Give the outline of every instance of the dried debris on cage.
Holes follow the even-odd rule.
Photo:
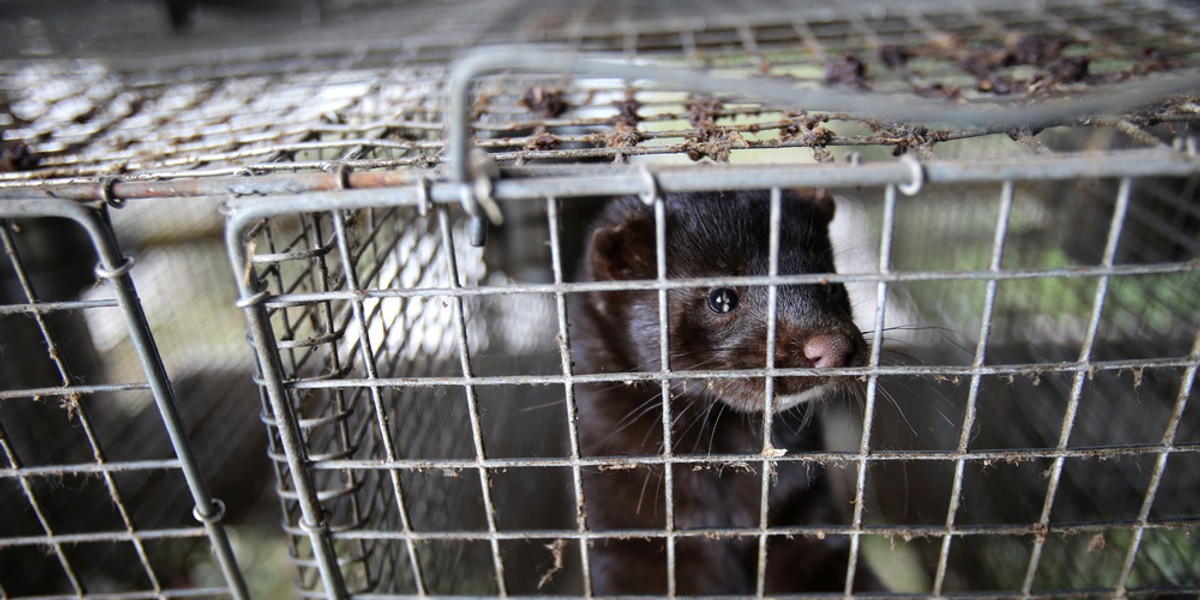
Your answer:
[[[228,77],[199,77],[185,69],[146,74],[135,68],[120,72],[100,61],[20,67],[4,74],[0,113],[6,146],[0,176],[6,187],[67,185],[120,172],[123,182],[156,181],[171,189],[169,180],[291,174],[322,169],[333,160],[357,171],[435,167],[445,161],[446,75],[452,53],[417,64],[383,62],[371,54],[337,57],[337,69],[308,62],[332,58],[298,58],[284,74],[270,75],[271,61],[239,63]],[[1187,24],[1155,7],[1144,7],[1160,30],[1075,27],[1083,15],[1062,14],[1053,30],[999,10],[959,31],[939,21],[925,30],[891,19],[871,37],[861,27],[880,27],[875,16],[846,29],[839,18],[808,23],[811,32],[752,21],[738,29],[714,24],[703,36],[611,39],[582,32],[592,52],[624,51],[632,63],[704,69],[721,76],[770,80],[801,89],[822,87],[873,94],[902,94],[955,105],[1012,106],[1088,93],[1094,89],[1197,67],[1196,41],[1178,34]],[[505,74],[479,80],[468,110],[480,142],[503,164],[544,159],[621,158],[637,155],[683,154],[694,160],[729,161],[735,150],[779,147],[808,148],[817,162],[831,162],[834,147],[881,145],[901,154],[913,149],[927,156],[938,142],[1004,133],[982,128],[923,133],[912,123],[885,127],[912,130],[883,138],[859,134],[858,125],[876,129],[866,118],[829,111],[794,115],[782,107],[731,100],[732,96],[701,98],[649,82],[554,75],[533,80]],[[1193,99],[1168,99],[1132,114],[1097,115],[1044,124],[1106,128],[1121,120],[1142,129],[1162,123],[1179,132],[1197,121]],[[1134,138],[1144,145],[1160,132],[1147,132]],[[720,42],[725,31],[735,34],[741,43]],[[1035,144],[1034,129],[1018,143]],[[172,195],[198,194],[178,187]]]
[[[540,85],[536,85],[529,88],[523,97],[519,100],[518,104],[547,118],[554,118],[560,116],[573,107],[565,98],[563,89],[549,89]]]
[[[838,58],[830,62],[826,67],[824,81],[825,85],[839,86],[858,91],[869,91],[871,87],[868,81],[868,66],[854,52],[846,51]]]
[[[32,152],[27,144],[21,140],[7,141],[0,140],[0,173],[27,171],[37,168],[39,161],[38,155]]]
[[[1077,84],[1099,86],[1122,82],[1136,76],[1143,76],[1177,68],[1180,63],[1167,57],[1161,50],[1153,46],[1142,46],[1128,67],[1099,73],[1092,72],[1092,65],[1097,62],[1112,61],[1115,57],[1093,42],[1083,42],[1065,35],[1022,34],[1008,34],[1000,43],[973,45],[962,35],[946,35],[935,43],[914,46],[886,45],[879,49],[879,60],[889,70],[899,71],[907,77],[915,93],[925,97],[944,97],[955,100],[961,99],[961,88],[947,83],[926,80],[919,71],[910,70],[910,62],[915,58],[950,62],[963,72],[975,78],[977,92],[994,95],[1022,94],[1043,96],[1060,91],[1062,87]],[[1019,77],[1013,73],[1022,67],[1035,71],[1030,77]]]
[[[678,148],[694,161],[709,158],[717,162],[728,162],[730,153],[735,146],[743,148],[749,147],[746,141],[737,131],[717,124],[717,119],[723,115],[724,104],[715,98],[699,98],[693,100],[686,105],[688,121],[695,129]]]

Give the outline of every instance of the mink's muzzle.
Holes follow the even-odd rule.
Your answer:
[[[822,371],[861,366],[867,363],[868,347],[861,333],[848,316],[827,307],[821,307],[806,314],[779,314],[774,347],[774,369],[806,369],[814,372],[775,376],[773,382],[775,396],[790,397],[790,401],[774,404],[780,411],[801,402],[820,398],[828,391],[844,386],[852,380],[851,376],[823,374]],[[707,315],[694,309],[690,311],[682,310],[672,319],[671,342],[671,369],[686,376],[686,371],[737,371],[766,369],[768,346],[766,319],[754,314],[745,315],[724,327],[714,327]],[[721,402],[740,412],[760,412],[766,408],[767,377],[760,375],[717,374],[700,381],[687,381],[683,387],[689,390],[701,389],[707,400]]]

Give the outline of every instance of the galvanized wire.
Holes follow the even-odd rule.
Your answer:
[[[870,451],[876,404],[879,388],[878,375],[868,376],[861,438],[853,503],[854,508],[850,552],[844,584],[844,594],[849,595],[853,593],[858,560],[860,555],[860,545],[865,504],[865,491],[867,472],[867,456]],[[879,252],[879,272],[886,275],[891,269],[891,259],[896,203],[896,185],[890,185],[885,188],[885,193]],[[887,293],[888,281],[878,281],[876,288],[876,310],[873,331],[878,333],[872,337],[868,366],[880,366],[884,328],[886,321]]]
[[[666,540],[667,596],[674,597],[677,587],[677,555],[674,490],[673,447],[673,423],[671,404],[672,393],[669,376],[671,372],[670,360],[668,296],[666,287],[662,285],[667,279],[666,213],[665,200],[653,174],[646,170],[648,187],[641,200],[653,203],[655,234],[655,259],[658,288],[657,298],[658,316],[659,367],[662,411],[662,456],[665,462],[663,469],[664,523]]]
[[[1074,45],[1072,56],[1090,56],[1091,76],[1154,86],[1156,72],[1195,76],[1196,14],[1187,7],[1154,1],[1074,0],[1026,6],[987,0],[949,7],[933,3],[881,2],[870,10],[779,1],[734,15],[712,2],[686,10],[657,3],[609,7],[583,2],[551,7],[511,1],[521,9],[489,26],[467,26],[506,11],[496,3],[473,3],[455,18],[438,22],[429,6],[416,13],[365,12],[355,33],[336,25],[299,45],[293,41],[269,48],[245,48],[216,36],[190,53],[135,60],[125,51],[112,58],[3,63],[0,88],[8,98],[6,138],[28,141],[42,162],[35,171],[0,174],[0,189],[42,190],[84,185],[90,198],[100,199],[99,179],[115,176],[114,197],[132,197],[135,183],[156,181],[155,195],[197,195],[216,178],[242,179],[221,184],[224,192],[261,184],[243,175],[281,174],[292,190],[318,172],[342,164],[357,170],[434,166],[444,160],[443,128],[449,125],[483,133],[476,141],[501,162],[677,154],[712,136],[690,122],[687,80],[660,94],[640,84],[678,64],[730,74],[743,93],[759,86],[795,92],[766,103],[732,102],[728,83],[707,86],[721,102],[711,115],[733,148],[805,148],[911,144],[924,155],[942,141],[1009,133],[1040,152],[1050,149],[1019,127],[1034,127],[1028,113],[1015,130],[980,112],[991,126],[939,127],[926,139],[882,117],[924,101],[915,94],[934,82],[960,91],[966,107],[1015,106],[1031,96],[1020,93],[1002,95],[972,90],[974,76],[964,71],[963,58],[983,48],[1012,46],[1014,36],[1033,35]],[[629,83],[594,78],[524,77],[509,72],[474,86],[484,94],[467,121],[449,117],[451,98],[444,89],[447,64],[481,42],[552,44],[557,51],[615,53],[625,59]],[[1185,123],[1195,118],[1195,102],[1184,97],[1128,115],[1103,102],[1106,86],[1091,81],[1035,87],[1033,98],[1073,95],[1077,112],[1050,119],[1056,124],[1121,130],[1138,144],[1161,145],[1153,134],[1154,123]],[[848,50],[870,65],[869,81],[884,98],[859,98],[822,85],[825,69]],[[628,146],[609,144],[614,106],[628,90],[641,105]],[[533,89],[562,94],[569,111],[548,116],[522,98]],[[796,128],[809,117],[831,118],[831,138],[805,141]],[[894,45],[912,50],[914,67],[888,68],[879,52]],[[802,116],[783,114],[797,95],[813,95]],[[934,121],[959,111],[958,102],[949,102],[925,112]],[[844,107],[861,103],[878,114],[851,116]],[[543,70],[550,67],[544,45],[534,50]],[[340,25],[356,23],[348,6]],[[822,101],[835,106],[822,114],[813,110]],[[1141,54],[1146,47],[1162,53],[1152,60]],[[1092,111],[1077,104],[1096,101]],[[888,94],[907,94],[900,103]],[[427,31],[452,30],[441,37]],[[415,34],[398,40],[400,30]]]
[[[776,411],[775,379],[769,376],[764,379],[764,390],[763,435],[761,473],[759,520],[760,531],[756,561],[756,595],[765,595],[765,582],[768,556],[767,539],[770,484],[774,466],[766,459],[779,452],[773,445],[774,415]],[[782,190],[772,187],[770,198],[768,253],[768,278],[779,276],[779,263]],[[778,285],[768,285],[766,348],[776,348],[778,329]],[[775,352],[766,352],[765,368],[769,371],[775,368]]]
[[[1175,440],[1178,429],[1196,378],[1197,371],[1200,366],[1200,360],[1198,360],[1185,370],[1176,402],[1162,440],[1162,449],[1159,453],[1144,498],[1136,523],[1133,528],[1133,536],[1127,551],[1115,589],[1117,595],[1127,594],[1128,583],[1140,546],[1151,509],[1154,504],[1156,495],[1163,479],[1163,475],[1170,453],[1178,447]],[[1198,330],[1191,354],[1194,358],[1200,359],[1200,329]]]
[[[574,391],[573,368],[567,309],[566,294],[560,292],[555,294],[559,347],[562,372],[564,376],[564,400],[567,410],[567,422],[570,450],[568,458],[571,462],[572,484],[575,500],[577,533],[584,534],[587,529],[587,513],[580,466],[577,464],[581,457],[578,427],[578,412]],[[548,221],[549,240],[552,253],[551,265],[555,284],[563,284],[563,264],[559,229],[560,223],[557,200],[549,197],[546,200],[546,210]],[[588,591],[592,590],[591,577],[591,565],[588,544],[580,543],[581,573],[583,589]]]
[[[1082,365],[1090,363],[1098,329],[1104,309],[1109,287],[1109,278],[1101,275],[1097,281],[1089,322],[1078,360]],[[1109,231],[1101,266],[1112,266],[1122,231],[1129,202],[1131,185],[1129,179],[1122,179]],[[1074,428],[1082,390],[1086,377],[1083,371],[1075,373],[1067,407],[1062,423],[1058,447],[1066,449]],[[1037,525],[1041,528],[1048,528],[1064,463],[1063,458],[1057,458],[1052,466],[1041,516]],[[1023,593],[1030,594],[1045,542],[1045,536],[1039,536],[1035,541],[1023,586]]]
[[[993,243],[992,254],[988,270],[994,273],[1000,272],[1012,207],[1014,186],[1012,181],[1004,181],[1002,190]],[[983,366],[991,328],[996,298],[997,280],[987,280],[979,334],[972,367],[977,369]],[[976,371],[971,377],[967,401],[957,452],[964,455],[968,452],[976,417],[981,375]],[[953,530],[961,500],[965,460],[958,460],[955,464],[954,480],[946,520],[946,530]],[[953,537],[947,534],[943,539],[932,590],[933,594],[941,596]]]
[[[1061,463],[1088,458],[1149,457],[1159,461],[1157,480],[1164,476],[1165,456],[1191,456],[1200,450],[1195,442],[1072,446],[1064,443],[996,450],[971,448],[982,381],[989,377],[1042,377],[1061,372],[1081,382],[1105,373],[1162,368],[1182,370],[1185,383],[1196,364],[1195,355],[1148,358],[1083,356],[1066,361],[1017,363],[985,361],[995,322],[991,317],[1003,283],[1013,281],[1094,281],[1136,275],[1195,275],[1198,266],[1192,261],[1118,264],[1112,236],[1105,258],[1094,265],[1044,269],[1014,268],[1002,261],[1009,241],[1016,182],[1047,176],[1066,179],[1088,173],[1094,166],[1069,157],[1048,157],[1023,177],[1000,168],[992,173],[1000,187],[986,264],[982,270],[906,270],[889,268],[894,243],[885,234],[880,241],[880,265],[872,272],[730,278],[658,279],[641,282],[593,283],[566,282],[561,265],[564,240],[555,233],[549,237],[554,275],[548,283],[428,287],[424,285],[311,293],[280,282],[279,292],[257,300],[266,306],[284,310],[331,302],[343,316],[357,298],[397,301],[424,298],[454,303],[547,294],[556,298],[560,343],[568,344],[567,296],[599,290],[653,290],[660,298],[667,290],[737,284],[767,286],[834,281],[871,283],[877,290],[876,331],[884,330],[890,285],[951,281],[979,282],[984,292],[979,332],[970,364],[895,365],[882,363],[881,336],[873,336],[873,359],[868,366],[836,370],[868,381],[862,437],[856,450],[775,455],[771,453],[688,455],[671,453],[613,458],[579,456],[577,448],[559,456],[497,458],[476,451],[474,458],[411,457],[393,460],[374,458],[317,460],[308,467],[316,472],[420,472],[432,470],[496,473],[511,469],[567,469],[573,476],[574,528],[512,530],[490,525],[478,530],[394,530],[371,527],[333,532],[332,539],[410,543],[441,541],[484,542],[492,546],[491,570],[503,564],[506,580],[512,568],[497,550],[506,542],[539,539],[579,541],[582,574],[589,579],[587,548],[592,541],[638,537],[663,540],[665,549],[682,539],[754,539],[759,545],[759,571],[766,567],[762,550],[768,537],[796,535],[848,536],[858,562],[848,566],[846,594],[851,590],[862,559],[860,537],[901,536],[907,539],[933,538],[940,542],[929,569],[943,598],[966,594],[944,586],[957,556],[970,550],[954,548],[968,540],[1013,539],[1040,540],[1048,534],[1093,535],[1116,529],[1166,531],[1195,527],[1195,518],[1171,518],[1091,519],[1080,522],[1036,521],[1023,524],[961,524],[956,516],[969,505],[967,468],[1008,461],[1018,464],[1039,460]],[[777,464],[854,465],[855,517],[843,525],[808,527],[767,527],[764,520],[754,527],[710,529],[643,529],[614,532],[589,530],[583,512],[587,507],[576,475],[585,468],[663,467],[665,475],[679,466],[737,465],[751,462],[761,465],[765,482]],[[871,418],[881,379],[908,375],[967,379],[970,389],[955,448],[944,450],[890,450],[877,445],[872,434],[882,426]],[[378,386],[395,389],[472,388],[476,393],[532,384],[572,386],[589,382],[654,381],[668,393],[670,381],[683,374],[668,367],[656,371],[627,373],[574,373],[565,346],[558,346],[559,372],[480,375],[470,369],[476,357],[457,348],[465,373],[452,375],[413,373],[396,377],[309,377],[299,373],[281,383],[292,390],[353,390]],[[871,464],[944,464],[952,468],[951,501],[942,525],[868,523]],[[437,182],[415,194],[397,193],[384,196],[361,190],[312,198],[301,195],[283,202],[246,199],[230,203],[231,240],[241,240],[236,228],[295,212],[395,206],[411,211],[428,200],[456,204],[453,194],[439,195]],[[559,206],[573,194],[618,195],[626,191],[620,177],[594,177],[565,187],[563,178],[526,176],[517,187],[495,189],[509,202],[530,202],[544,207],[552,231],[560,221]],[[769,364],[760,369],[686,371],[689,380],[817,374],[813,369],[783,369]],[[640,177],[642,194],[653,198],[674,188],[704,185],[666,170]],[[838,173],[842,167],[828,166],[799,176],[753,168],[722,170],[734,180],[769,172],[758,185]],[[882,232],[907,202],[897,199],[894,185],[885,187]],[[925,187],[947,185],[947,175],[975,183],[984,177],[943,166]],[[233,264],[245,264],[247,248],[240,243],[231,245]],[[1098,317],[1094,311],[1090,321],[1092,344],[1099,344]],[[661,230],[655,242],[661,257],[667,255]],[[1034,587],[1016,596],[1039,597],[1045,594]],[[1128,202],[1131,188],[1127,181],[1118,197]],[[573,440],[578,427],[568,415],[568,432]],[[906,183],[910,173],[896,172],[896,183]],[[1147,591],[1127,586],[1125,592],[1134,596]],[[1112,218],[1114,223],[1128,220],[1120,210]],[[1113,168],[1137,170],[1141,167],[1124,163]],[[1200,171],[1188,157],[1190,173]],[[1153,502],[1142,500],[1143,512]],[[457,327],[463,332],[469,316]],[[565,191],[567,198],[551,199]]]
[[[471,364],[471,351],[467,334],[466,317],[462,298],[455,298],[453,302],[453,323],[464,382],[464,388],[476,461],[481,464],[486,457],[476,387],[470,382],[474,376]],[[447,209],[440,206],[437,210],[438,224],[450,282],[453,287],[460,287],[461,280],[455,256],[456,252]],[[492,496],[492,484],[488,471],[482,465],[477,469],[488,532],[497,533],[496,511]],[[507,595],[503,564],[498,539],[493,536],[490,540],[493,567],[498,594],[502,597]]]
[[[99,260],[94,273],[110,286],[145,374],[146,383],[102,386],[93,386],[91,391],[137,389],[151,390],[175,459],[170,461],[134,461],[109,459],[87,398],[78,388],[63,396],[68,417],[79,422],[94,464],[50,465],[28,470],[10,442],[12,435],[0,429],[0,437],[9,466],[2,475],[16,478],[45,535],[36,537],[7,536],[0,539],[0,547],[49,546],[78,597],[91,593],[80,574],[92,576],[93,564],[72,564],[65,551],[64,544],[123,542],[131,544],[150,589],[136,593],[162,595],[170,593],[144,542],[149,539],[184,539],[206,536],[228,587],[219,591],[239,599],[249,595],[222,523],[224,505],[210,496],[184,428],[171,386],[154,343],[129,272],[134,261],[121,255],[109,222],[101,211],[66,202],[10,202],[0,205],[0,215],[5,217],[0,233],[10,265],[23,294],[61,383],[53,396],[77,386],[60,344],[37,306],[40,298],[22,257],[10,217],[51,216],[70,218],[85,232]],[[67,473],[94,474],[103,480],[111,507],[119,516],[124,532],[89,532],[66,536],[55,532],[63,518],[44,511],[45,496],[37,494],[31,484],[34,478],[60,477]],[[141,472],[179,471],[186,481],[186,489],[176,490],[180,495],[190,492],[195,504],[192,516],[203,525],[195,529],[170,529],[151,523],[135,523],[132,511],[140,506],[122,492],[116,475]],[[36,389],[5,389],[9,402],[28,402]],[[63,525],[79,527],[68,520]],[[92,308],[87,304],[71,308]],[[124,577],[138,577],[131,572]],[[206,588],[199,593],[213,593]]]

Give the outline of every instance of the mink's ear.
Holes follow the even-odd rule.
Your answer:
[[[810,190],[805,190],[803,194],[810,202],[827,223],[831,221],[834,217],[836,208],[833,196],[827,188],[821,187]]]
[[[597,280],[618,280],[649,279],[655,276],[655,252],[653,223],[644,219],[636,219],[621,222],[606,228],[600,228],[594,232],[591,240],[590,259],[593,278]]]

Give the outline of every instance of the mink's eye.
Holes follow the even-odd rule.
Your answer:
[[[708,306],[714,313],[721,314],[726,314],[736,309],[739,303],[739,299],[736,291],[731,288],[725,287],[717,287],[710,290],[707,297],[707,302]]]

